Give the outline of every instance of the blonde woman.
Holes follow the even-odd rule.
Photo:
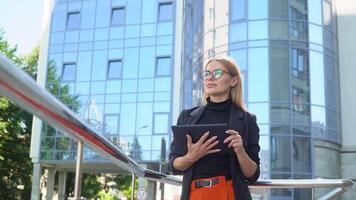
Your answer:
[[[227,57],[215,58],[208,61],[201,73],[204,83],[204,105],[182,111],[178,119],[177,125],[210,124],[227,123],[229,128],[224,134],[228,134],[228,137],[222,142],[235,150],[233,154],[221,153],[219,149],[212,148],[219,143],[216,137],[209,138],[209,132],[206,132],[196,143],[192,143],[192,139],[187,133],[187,144],[188,152],[184,155],[179,154],[177,145],[174,139],[171,145],[169,159],[170,169],[173,174],[183,174],[183,186],[180,200],[251,200],[251,195],[248,189],[248,183],[254,183],[258,178],[260,173],[259,162],[259,129],[257,125],[255,115],[247,112],[242,94],[242,83],[240,70],[231,58]]]

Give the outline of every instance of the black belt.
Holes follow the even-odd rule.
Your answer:
[[[214,179],[200,180],[196,180],[195,183],[195,188],[210,187],[214,185],[219,183],[219,179],[215,178]]]

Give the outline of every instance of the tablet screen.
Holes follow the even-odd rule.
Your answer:
[[[187,153],[187,139],[186,135],[189,134],[192,138],[192,142],[195,143],[201,138],[205,132],[209,131],[209,135],[208,138],[210,138],[216,135],[219,142],[213,149],[220,148],[222,153],[234,153],[233,149],[228,147],[228,143],[224,145],[223,141],[230,135],[224,132],[229,129],[227,124],[199,124],[195,125],[175,125],[171,127],[173,132],[174,139],[176,143],[179,152],[183,155]]]

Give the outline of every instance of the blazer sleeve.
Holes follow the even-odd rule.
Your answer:
[[[184,171],[182,171],[178,170],[173,167],[173,161],[178,157],[184,156],[176,152],[177,146],[176,142],[173,136],[173,140],[170,146],[169,160],[168,167],[169,171],[173,174],[175,175],[179,175],[184,173]],[[186,112],[187,111],[182,111],[179,116],[177,121],[177,125],[181,125],[184,124],[184,116]]]
[[[257,124],[256,116],[252,114],[248,114],[250,115],[248,121],[248,142],[247,153],[252,160],[256,163],[257,167],[255,174],[251,177],[250,178],[246,178],[248,182],[249,183],[253,183],[257,181],[260,175],[260,164],[259,151],[260,153],[259,138],[260,138],[259,133],[260,130]]]

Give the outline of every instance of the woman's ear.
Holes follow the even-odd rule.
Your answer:
[[[231,80],[230,85],[230,87],[235,87],[237,84],[238,83],[237,78],[235,75]]]

